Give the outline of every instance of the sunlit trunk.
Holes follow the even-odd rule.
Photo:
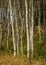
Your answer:
[[[8,22],[7,31],[7,50],[9,46],[9,24]]]
[[[10,18],[12,29],[12,36],[13,40],[14,52],[14,56],[16,56],[16,47],[14,35],[14,31],[13,20],[12,8],[11,5],[11,0],[9,0],[9,4],[10,10]]]
[[[31,51],[31,58],[33,58],[33,29],[34,21],[34,17],[33,6],[33,0],[32,1],[30,0],[30,4],[31,8],[30,10],[31,10],[30,14],[31,13],[30,17],[31,15],[31,19],[30,23],[31,21],[30,32],[30,43],[31,47],[30,45],[31,49],[30,47]],[[31,4],[32,4],[32,5],[31,6]]]
[[[9,23],[10,25],[9,18],[9,6],[8,4],[7,15],[8,22],[7,29],[7,50],[9,46],[9,31],[10,33],[9,26],[10,28]]]
[[[21,38],[21,53],[23,57],[23,26],[24,18],[22,18],[21,23],[21,36],[20,34]]]
[[[25,4],[26,12],[26,28],[27,40],[27,56],[29,59],[29,34],[28,30],[29,32],[28,27],[28,5],[27,0],[25,0]]]

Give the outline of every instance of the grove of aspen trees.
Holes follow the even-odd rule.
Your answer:
[[[16,57],[19,58],[17,57],[21,58],[19,57],[23,58],[20,60],[21,62],[24,57],[28,63],[26,64],[20,64],[22,63],[19,64],[3,64],[6,65],[46,65],[46,64],[35,64],[35,62],[38,62],[35,60],[34,63],[34,64],[27,64],[32,62],[30,62],[32,59],[37,59],[38,61],[39,57],[40,59],[44,59],[43,62],[45,60],[46,62],[46,0],[0,0],[0,58],[3,58],[4,56],[8,57],[9,54],[12,58],[13,56],[15,60]],[[2,64],[0,64],[0,65],[4,65]],[[19,61],[17,62],[19,63]],[[42,63],[41,61],[40,63]]]

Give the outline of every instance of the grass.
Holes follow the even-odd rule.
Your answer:
[[[32,60],[27,58],[26,56],[24,56],[23,57],[20,55],[20,56],[17,56],[15,57],[13,56],[13,54],[11,54],[11,51],[12,51],[12,45],[9,45],[10,47],[9,49],[11,49],[10,51],[9,50],[5,49],[5,47],[2,48],[2,50],[0,50],[0,65],[46,65],[46,60],[42,58],[39,58],[40,57],[39,54],[42,55],[43,57],[46,57],[46,45],[45,44],[41,46],[39,45],[39,34],[38,34],[38,31],[35,32],[35,34],[34,34],[35,36],[34,37],[35,39],[34,40],[35,42],[34,42],[34,53],[36,56],[35,56],[35,59],[33,59]],[[24,53],[25,53],[25,55],[26,55],[27,51],[26,51],[26,47],[25,47],[26,45],[25,44],[26,43],[26,38],[24,38]],[[43,42],[46,43],[46,40]],[[9,52],[5,52],[5,50]],[[46,39],[46,36],[45,36],[45,39]],[[25,36],[25,37],[27,37]],[[11,41],[10,41],[11,42]],[[5,46],[5,45],[4,45]],[[10,52],[10,53],[9,53]],[[38,57],[38,58],[37,57]]]
[[[33,60],[26,58],[28,57],[22,56],[24,57],[18,56],[14,57],[13,54],[8,54],[10,55],[6,54],[1,54],[0,57],[0,65],[46,65],[46,64],[45,60],[40,58],[38,59],[31,59]]]

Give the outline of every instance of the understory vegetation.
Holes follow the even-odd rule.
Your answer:
[[[46,65],[46,0],[0,0],[0,65]]]

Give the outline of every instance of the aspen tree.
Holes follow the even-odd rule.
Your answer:
[[[29,37],[28,26],[28,5],[27,0],[25,0],[25,4],[26,12],[26,28],[27,40],[27,56],[29,59]]]
[[[33,58],[33,30],[34,20],[34,16],[33,7],[33,0],[32,1],[30,0],[30,4],[29,4],[31,7],[31,9],[30,9],[32,14],[31,15],[31,19],[30,23],[31,21],[30,32],[30,39],[31,51],[31,58]],[[31,4],[32,4],[32,5],[31,5]]]
[[[10,26],[9,25],[10,23],[8,19],[8,21],[7,32],[7,50],[9,46],[9,32],[10,32],[9,28]],[[7,20],[9,17],[9,5],[8,3],[7,13],[8,11],[7,16]]]
[[[15,17],[16,29],[16,37],[17,39],[16,40],[17,44],[16,42],[17,46],[17,53],[19,56],[19,30],[18,26],[19,28],[18,23],[18,10],[17,12],[18,6],[18,2],[14,0],[14,5],[15,13]],[[15,4],[15,2],[16,2],[16,3]]]
[[[21,40],[21,53],[23,57],[23,46],[22,41],[23,29],[23,20],[20,9],[20,4],[19,0],[17,0],[17,4],[18,8],[17,6],[19,14],[21,22],[21,32],[20,36]]]
[[[16,47],[14,35],[14,31],[13,20],[12,9],[11,4],[11,0],[9,0],[9,4],[10,10],[10,20],[12,28],[12,36],[13,40],[14,52],[14,56],[16,56]]]
[[[21,53],[23,57],[23,27],[24,21],[24,17],[21,19]],[[23,10],[23,14],[24,16],[24,11]]]
[[[20,33],[21,43],[21,53],[23,57],[23,38],[22,40],[23,32],[23,22],[24,18],[23,20],[20,9],[20,5],[19,0],[17,1],[18,3],[19,14],[21,22],[21,33],[20,31],[21,35]]]
[[[7,50],[9,46],[9,22],[7,28],[8,29],[7,32]]]

